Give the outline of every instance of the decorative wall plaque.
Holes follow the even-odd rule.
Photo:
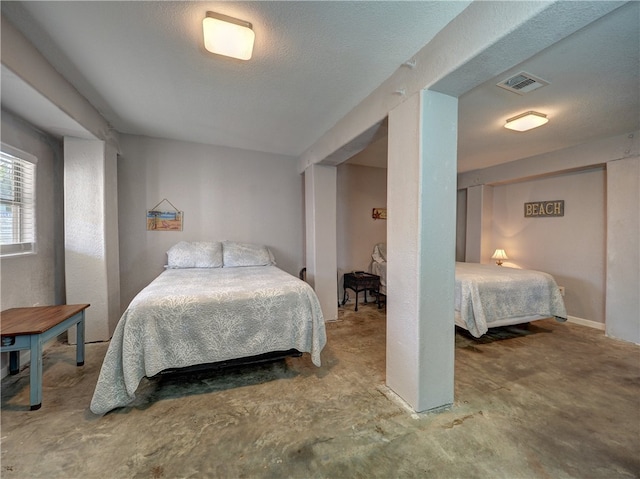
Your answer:
[[[564,216],[564,200],[555,200],[551,201],[529,202],[524,203],[524,217],[560,217]]]
[[[372,214],[372,218],[375,219],[387,219],[387,209],[385,208],[373,208]]]
[[[151,209],[146,211],[146,222],[148,231],[183,231],[183,212],[178,210],[170,201],[165,198]],[[173,209],[172,211],[162,210],[158,208],[163,202],[167,202]]]

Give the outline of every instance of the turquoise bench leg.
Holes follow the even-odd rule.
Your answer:
[[[42,352],[43,352],[41,335],[35,334],[30,336],[30,401],[30,410],[36,410],[41,408],[42,400]]]
[[[76,354],[77,366],[84,366],[85,338],[85,315],[84,310],[81,313],[81,320],[78,322],[76,327],[77,331],[77,337]]]
[[[20,365],[20,351],[10,351],[9,354],[10,361],[9,367],[9,371],[10,375],[15,375],[19,373]]]

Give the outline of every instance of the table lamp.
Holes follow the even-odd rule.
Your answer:
[[[491,258],[496,260],[496,264],[499,266],[502,266],[504,260],[508,259],[508,258],[504,250],[505,249],[496,249],[494,253]]]

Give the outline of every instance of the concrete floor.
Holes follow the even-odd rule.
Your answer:
[[[478,340],[457,332],[455,406],[441,414],[412,414],[385,389],[385,315],[370,305],[363,305],[357,314],[349,304],[340,312],[341,320],[327,325],[329,342],[323,353],[323,368],[314,368],[308,356],[226,372],[203,372],[143,381],[136,404],[98,418],[87,410],[107,345],[89,343],[85,367],[75,368],[75,348],[58,343],[44,354],[43,409],[28,411],[28,368],[2,381],[1,438],[1,478],[166,478],[189,477],[253,478],[636,478],[640,477],[640,347],[607,338],[601,331],[547,319],[528,326],[499,329]]]

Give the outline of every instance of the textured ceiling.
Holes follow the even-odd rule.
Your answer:
[[[193,141],[298,156],[424,45],[470,2],[257,2],[19,2],[2,2],[2,11],[50,61],[102,114],[120,132]],[[247,62],[220,57],[206,52],[202,44],[202,21],[207,9],[252,22],[256,37],[253,59]]]
[[[598,139],[640,130],[640,2],[629,2],[517,65],[468,91],[459,97],[459,111],[458,172],[470,171],[542,154]],[[547,86],[522,96],[497,87],[497,83],[523,71],[550,82]],[[523,133],[514,132],[504,128],[505,120],[531,109],[547,114],[550,119],[548,125]],[[368,148],[351,159],[349,163],[367,166],[386,167],[386,137],[382,136]],[[453,83],[471,83],[470,79],[455,71],[448,79]],[[446,79],[435,87],[440,91],[448,89]],[[464,72],[466,76],[473,76],[473,72]]]
[[[465,132],[464,142],[459,143],[459,156],[463,158],[465,171],[499,164],[516,159],[530,157],[592,140],[613,136],[640,129],[640,3],[634,2],[614,11],[539,53],[523,63],[486,82],[461,96],[459,103],[459,129]],[[524,70],[549,82],[547,86],[523,95],[519,95],[497,87],[496,83]],[[503,127],[506,119],[530,110],[546,113],[550,120],[547,125],[524,133],[513,132]]]
[[[434,37],[448,22],[466,8],[469,2],[170,2],[1,2],[3,16],[7,17],[48,59],[120,132],[250,149],[294,156],[301,154]],[[478,85],[473,71],[452,72],[445,81],[474,86],[459,97],[459,171],[467,171],[548,152],[588,141],[640,129],[640,34],[640,2],[630,2],[494,78]],[[207,53],[202,46],[201,20],[208,9],[252,22],[257,36],[254,57],[248,63]],[[550,85],[522,97],[496,87],[495,83],[523,70],[549,81]],[[521,134],[503,129],[505,119],[527,110],[537,110],[550,115],[549,125]],[[2,106],[17,111],[23,91],[3,68]],[[385,166],[386,138],[382,137],[352,160],[364,164]],[[593,9],[588,2],[575,2],[571,8]],[[548,35],[543,24],[531,27],[542,36]],[[442,82],[435,89],[447,92],[447,85]]]

